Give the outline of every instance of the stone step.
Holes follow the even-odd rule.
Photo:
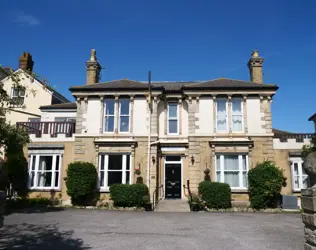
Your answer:
[[[155,210],[155,212],[190,212],[189,204],[188,204],[187,200],[183,200],[179,199],[172,200],[164,199],[166,200],[161,200]]]

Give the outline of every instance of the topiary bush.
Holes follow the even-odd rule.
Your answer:
[[[283,174],[282,170],[275,166],[273,162],[269,161],[265,161],[257,164],[255,168],[251,169],[248,173],[248,183],[249,187],[248,188],[251,206],[252,208],[256,209],[275,208],[278,204],[280,196],[281,188],[286,186],[286,179]]]
[[[213,182],[208,181],[204,181],[199,184],[198,190],[201,197],[205,204],[208,208],[219,209],[224,209],[231,208],[231,190],[229,185],[225,183]]]
[[[144,205],[144,201],[143,197],[148,195],[149,193],[148,187],[144,184],[131,184],[133,185],[125,184],[114,184],[110,186],[110,196],[114,203],[114,206],[121,207],[141,207]]]
[[[92,200],[95,192],[97,181],[97,172],[95,167],[92,163],[86,162],[73,162],[68,165],[67,175],[66,182],[67,189],[67,193],[72,199],[72,203],[75,205],[85,205],[89,204]]]

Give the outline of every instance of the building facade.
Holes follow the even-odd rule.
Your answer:
[[[290,140],[284,145],[284,137],[274,133],[272,126],[271,104],[273,97],[278,89],[276,85],[263,83],[262,69],[264,60],[255,50],[249,60],[250,81],[245,81],[222,78],[207,81],[179,82],[152,82],[149,86],[148,82],[134,81],[125,79],[99,83],[99,74],[101,67],[97,60],[95,50],[91,51],[90,61],[86,62],[87,76],[86,84],[82,86],[74,86],[69,89],[77,101],[73,103],[42,106],[40,127],[37,123],[28,123],[32,143],[28,145],[26,152],[29,160],[30,186],[32,196],[55,197],[66,203],[71,201],[66,192],[65,179],[68,163],[75,161],[88,161],[95,165],[99,174],[98,188],[101,195],[107,196],[111,183],[124,183],[129,184],[143,181],[149,186],[151,195],[156,192],[156,197],[175,199],[186,199],[188,180],[192,192],[197,192],[198,184],[204,179],[204,170],[209,169],[212,181],[225,182],[229,184],[232,190],[232,197],[235,202],[248,200],[247,171],[263,160],[275,161],[282,168],[291,183],[296,169],[290,162],[290,153],[298,155],[302,143],[310,143],[308,138],[294,142]],[[293,189],[291,184],[289,189],[283,189],[285,193],[293,194]],[[294,186],[297,191],[301,186]],[[299,179],[300,184],[305,181]]]

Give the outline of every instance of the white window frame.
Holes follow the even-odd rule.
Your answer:
[[[129,175],[129,180],[131,184],[132,182],[132,157],[130,153],[107,154],[102,153],[100,155],[99,153],[98,174],[98,187],[101,192],[109,192],[108,180],[108,176],[109,168],[108,170],[109,156],[112,155],[121,155],[122,157],[122,170],[111,170],[109,171],[116,172],[121,172],[123,176],[122,177],[122,184],[126,184],[126,172],[129,171],[130,177]],[[130,157],[129,165],[129,169],[130,170],[126,170],[126,156]],[[104,181],[103,185],[100,184],[101,178],[101,172],[103,171],[104,173]],[[101,157],[104,157],[104,167],[102,171],[101,169],[101,165],[102,161],[101,162]]]
[[[292,184],[292,188],[293,192],[301,192],[301,190],[303,186],[303,177],[308,177],[308,175],[307,174],[303,174],[303,160],[299,157],[295,157],[297,158],[290,158],[291,164],[291,172]],[[295,177],[299,177],[299,187],[297,188],[295,188]],[[298,175],[295,175],[294,166],[295,163],[299,164],[298,165]],[[308,188],[309,186],[309,179],[308,181]]]
[[[22,87],[12,87],[11,90],[11,98],[9,99],[13,100],[15,98],[19,98],[23,99],[23,103],[22,104],[18,104],[14,103],[11,105],[18,107],[20,107],[24,105],[25,104],[26,92],[26,88]],[[19,90],[19,92],[17,96],[14,95],[14,90]],[[24,95],[22,96],[20,95],[20,91],[23,90],[24,90]]]
[[[244,131],[244,124],[243,107],[243,101],[241,97],[233,97],[231,101],[231,128],[233,133],[243,133]],[[241,116],[241,131],[234,131],[233,128],[233,116],[236,115]],[[240,100],[241,112],[235,112],[234,114],[233,109],[233,100]]]
[[[116,114],[116,104],[117,106],[115,99],[113,98],[108,98],[104,100],[104,113],[103,122],[104,124],[103,133],[114,133],[115,129],[116,121],[115,122]],[[114,110],[113,115],[106,114],[106,101],[109,100],[110,100],[114,102]],[[113,117],[113,131],[107,131],[104,129],[106,129],[105,125],[105,121],[107,117]]]
[[[60,186],[62,171],[62,154],[44,154],[32,153],[34,154],[30,154],[29,168],[28,173],[29,171],[29,179],[28,183],[29,189],[34,190],[60,190]],[[39,158],[42,156],[49,156],[53,157],[52,160],[52,171],[51,169],[52,175],[51,186],[49,187],[45,187],[39,186],[37,185],[38,181],[38,177],[37,173],[39,172]],[[59,159],[58,173],[59,171],[58,180],[58,185],[59,186],[55,187],[56,174],[55,176],[56,168],[56,160],[57,156],[59,156],[60,161]],[[32,172],[34,172],[34,186],[31,186],[32,174]],[[36,169],[32,170],[33,165],[35,159],[35,168]],[[44,173],[43,169],[41,172]]]
[[[167,127],[168,135],[179,135],[179,106],[177,102],[168,102],[167,107]],[[169,121],[177,121],[177,133],[170,133],[169,130]],[[170,117],[169,114],[169,106],[171,105],[175,105],[177,109],[177,117]]]
[[[229,124],[228,115],[228,102],[226,97],[221,97],[216,99],[216,132],[219,133],[228,133],[228,122]],[[218,101],[221,100],[225,100],[226,113],[225,117],[226,115],[226,129],[224,130],[219,130],[218,127],[218,115],[219,117],[218,110]]]
[[[119,116],[118,120],[118,124],[119,130],[118,128],[119,133],[129,133],[130,131],[130,114],[131,110],[130,109],[131,109],[130,100],[129,98],[119,98],[118,105],[119,103],[119,111],[118,116]],[[128,115],[124,114],[121,114],[121,101],[123,100],[127,100],[129,104],[129,109]],[[128,117],[128,130],[126,131],[121,131],[121,117]]]
[[[243,173],[247,172],[246,173],[248,179],[249,164],[248,160],[249,162],[248,155],[246,154],[216,154],[215,157],[215,179],[218,183],[219,182],[225,183],[225,172],[238,172],[239,182],[239,187],[229,187],[233,190],[246,190],[249,188],[245,186],[243,182]],[[239,169],[237,170],[225,170],[224,167],[224,157],[227,155],[238,155],[238,163]],[[242,161],[242,157],[245,156],[246,156],[246,170],[243,169]],[[217,170],[217,158],[219,155],[220,165],[220,170]],[[220,172],[220,180],[217,179],[217,172]]]

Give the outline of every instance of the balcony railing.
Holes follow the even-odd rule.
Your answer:
[[[72,136],[75,131],[75,122],[17,122],[15,126],[26,129],[26,131],[30,134],[35,134],[35,137],[41,138],[42,134],[48,134],[52,137],[57,137],[58,134],[63,134],[67,137],[72,137]]]
[[[288,139],[295,139],[297,143],[298,142],[304,142],[304,139],[311,139],[314,134],[312,133],[275,133],[274,136],[274,138],[279,138],[280,140],[280,142],[287,142]]]

